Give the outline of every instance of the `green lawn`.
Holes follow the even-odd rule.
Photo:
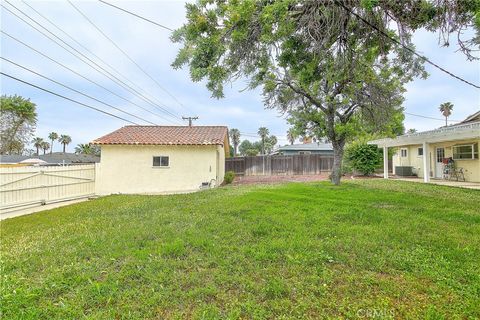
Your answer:
[[[1,300],[2,319],[95,319],[196,318],[200,319],[279,318],[352,318],[376,315],[381,318],[480,319],[480,191],[394,181],[358,180],[344,182],[339,188],[326,183],[293,183],[280,185],[227,187],[193,194],[168,196],[112,196],[1,222]]]

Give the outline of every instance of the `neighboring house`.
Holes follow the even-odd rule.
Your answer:
[[[332,145],[328,143],[314,142],[306,143],[281,146],[274,150],[271,154],[293,155],[312,154],[316,154],[333,155],[333,149]]]
[[[49,165],[56,164],[77,164],[96,163],[100,162],[100,156],[59,152],[55,152],[51,154],[29,156],[19,155],[0,155],[0,163],[5,164],[16,164],[28,159],[40,159],[44,161]]]
[[[480,182],[480,165],[479,154],[480,132],[480,111],[468,117],[463,121],[455,125],[446,126],[433,130],[403,135],[393,139],[382,139],[371,141],[368,144],[374,144],[384,148],[384,155],[389,154],[385,151],[389,148],[395,148],[396,151],[393,157],[393,165],[394,175],[396,169],[411,168],[413,173],[423,178],[426,183],[431,178],[441,179],[446,177],[444,173],[445,164],[453,159],[454,166],[458,169],[462,169],[466,181],[475,182]],[[388,178],[388,174],[384,169],[384,177]]]
[[[101,147],[101,161],[96,170],[96,193],[101,195],[119,193],[164,193],[187,192],[198,190],[209,185],[217,186],[223,182],[224,177],[225,157],[229,154],[228,131],[226,126],[126,126],[91,142]]]

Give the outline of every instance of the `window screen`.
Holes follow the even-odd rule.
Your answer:
[[[169,157],[167,156],[154,156],[153,159],[153,166],[156,167],[168,167],[169,165]]]
[[[478,159],[478,144],[473,144],[469,145],[463,145],[453,146],[453,159],[459,160],[464,159]]]
[[[407,149],[401,149],[401,157],[407,157]]]

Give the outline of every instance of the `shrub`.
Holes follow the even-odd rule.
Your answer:
[[[225,174],[224,180],[225,184],[231,184],[233,181],[235,177],[235,173],[232,171],[227,171]]]
[[[347,166],[350,166],[354,170],[359,172],[365,175],[369,175],[373,173],[377,167],[381,164],[381,154],[377,146],[373,145],[369,145],[364,142],[356,142],[349,145],[346,149],[345,155],[345,159],[347,162]]]

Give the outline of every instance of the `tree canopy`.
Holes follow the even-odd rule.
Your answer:
[[[4,95],[0,97],[0,154],[21,154],[25,146],[31,139],[35,130],[36,121],[37,121],[36,105],[29,100],[17,95],[11,96]]]
[[[100,149],[97,145],[87,144],[78,144],[75,148],[75,153],[78,154],[96,155],[100,155]]]
[[[370,132],[387,132],[397,130],[398,122],[403,120],[402,108],[404,84],[418,76],[426,77],[421,59],[405,48],[413,48],[410,39],[412,31],[422,27],[432,30],[437,30],[445,37],[475,22],[475,11],[480,6],[463,1],[459,7],[450,4],[446,1],[378,1],[374,0],[348,1],[329,0],[317,1],[281,0],[277,1],[232,0],[228,1],[210,0],[187,5],[187,23],[173,33],[172,40],[183,44],[173,64],[176,69],[188,64],[192,81],[206,80],[206,85],[214,97],[222,98],[224,84],[243,77],[249,79],[249,88],[262,87],[265,105],[287,114],[291,123],[304,131],[308,131],[318,138],[326,137],[334,147],[333,183],[338,184],[341,176],[341,164],[345,143],[365,128]],[[463,41],[465,52],[469,53],[467,42]]]

